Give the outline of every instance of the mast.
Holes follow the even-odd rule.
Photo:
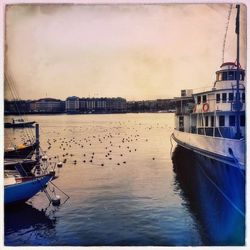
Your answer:
[[[236,132],[235,137],[236,139],[240,139],[242,137],[240,127],[240,111],[242,107],[242,103],[240,101],[239,83],[240,79],[240,62],[239,64],[240,56],[239,40],[240,26],[240,5],[237,4],[236,6],[237,10],[236,22],[236,26],[235,31],[237,35],[237,69],[236,78],[237,82],[236,93],[235,107],[236,113]]]
[[[39,124],[35,124],[36,136],[36,159],[38,167],[39,169],[40,165],[39,163],[40,161],[40,153],[39,149],[40,145],[39,134]]]

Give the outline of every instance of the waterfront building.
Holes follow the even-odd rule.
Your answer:
[[[78,110],[82,113],[123,113],[127,111],[127,107],[126,100],[122,98],[118,97],[118,98],[106,98],[101,97],[103,98],[81,98],[79,102],[80,104],[80,110]]]
[[[19,114],[30,113],[30,107],[31,101],[29,100],[4,100],[4,113],[7,114]]]
[[[158,99],[156,100],[157,104],[157,111],[162,111],[173,112],[171,111],[175,110],[175,103],[174,99]]]
[[[91,112],[95,112],[95,100],[92,98],[87,98],[86,103],[87,111],[91,113]]]
[[[62,112],[71,113],[83,113],[87,114],[92,113],[123,113],[127,112],[127,103],[126,99],[120,97],[114,98],[108,98],[104,97],[100,98],[81,98],[74,96],[67,98],[65,102],[61,100],[52,98],[44,98],[37,100],[11,100],[13,101],[5,100],[4,103],[4,110],[5,114],[11,114],[42,113],[64,113]]]
[[[65,102],[58,99],[50,98],[43,98],[36,101],[32,101],[30,104],[30,111],[34,113],[34,112],[43,113],[57,113],[64,112],[65,110]]]
[[[79,97],[73,96],[72,97],[68,97],[65,102],[65,109],[66,113],[79,113],[80,107],[80,103],[79,99],[80,101]]]
[[[108,112],[118,113],[122,113],[127,112],[127,104],[126,99],[119,97],[115,98],[108,98],[107,104],[107,108]]]
[[[153,100],[135,101],[129,101],[127,104],[127,110],[130,112],[150,112],[165,111],[167,112],[171,110],[175,109],[175,101],[172,99],[156,99],[158,100]]]

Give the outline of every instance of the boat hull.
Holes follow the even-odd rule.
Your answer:
[[[7,205],[11,205],[19,203],[23,203],[31,198],[40,191],[44,189],[49,181],[53,179],[53,175],[49,174],[41,176],[32,178],[33,179],[20,183],[18,183],[10,185],[4,187],[4,204]]]
[[[4,127],[7,128],[20,128],[33,127],[33,126],[35,122],[35,121],[31,122],[17,123],[4,123]]]
[[[33,153],[36,148],[36,145],[34,144],[32,145],[26,146],[24,147],[11,150],[6,150],[4,153],[4,158],[16,158],[20,159],[29,158],[29,157],[31,158]]]
[[[179,145],[175,148],[172,159],[177,182],[187,206],[196,219],[199,226],[204,245],[222,245],[226,246],[241,245],[245,245],[245,171],[222,162],[208,157]]]
[[[199,154],[203,155],[210,158],[230,165],[240,169],[245,170],[245,140],[227,139],[229,138],[214,137],[184,132],[179,131],[175,130],[173,134],[173,138],[179,145]]]

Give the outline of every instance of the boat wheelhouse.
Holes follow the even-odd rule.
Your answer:
[[[176,118],[176,129],[184,132],[209,136],[236,139],[237,128],[236,125],[236,93],[236,79],[237,67],[235,63],[229,62],[222,64],[220,70],[216,72],[216,80],[213,87],[204,89],[203,91],[195,92],[187,96],[183,96],[175,99],[177,107]],[[245,137],[245,85],[244,81],[245,75],[245,71],[240,68],[240,82],[239,95],[240,107],[239,122],[241,135],[241,139]]]
[[[197,133],[206,135],[227,138],[236,138],[237,129],[236,126],[236,96],[237,88],[236,84],[237,70],[237,64],[230,62],[226,63],[223,63],[220,70],[216,72],[216,81],[213,88],[204,92],[199,92],[194,94],[194,99],[195,103],[191,128],[192,131]],[[245,86],[244,82],[245,72],[243,69],[240,69],[240,77],[239,100],[241,104],[240,113],[240,123],[241,138],[245,136]]]

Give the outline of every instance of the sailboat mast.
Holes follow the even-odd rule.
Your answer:
[[[235,104],[236,112],[236,133],[235,137],[238,139],[242,137],[240,127],[240,112],[242,104],[241,105],[240,98],[239,84],[240,78],[240,62],[239,64],[240,56],[239,40],[240,26],[240,5],[237,4],[236,6],[237,10],[236,22],[236,26],[235,31],[237,35],[237,69],[236,78],[237,82],[236,91],[236,100]]]
[[[39,167],[40,167],[40,163],[39,165],[40,159],[40,149],[39,151],[40,146],[39,131],[39,124],[37,124],[35,125],[36,133],[36,160]]]

